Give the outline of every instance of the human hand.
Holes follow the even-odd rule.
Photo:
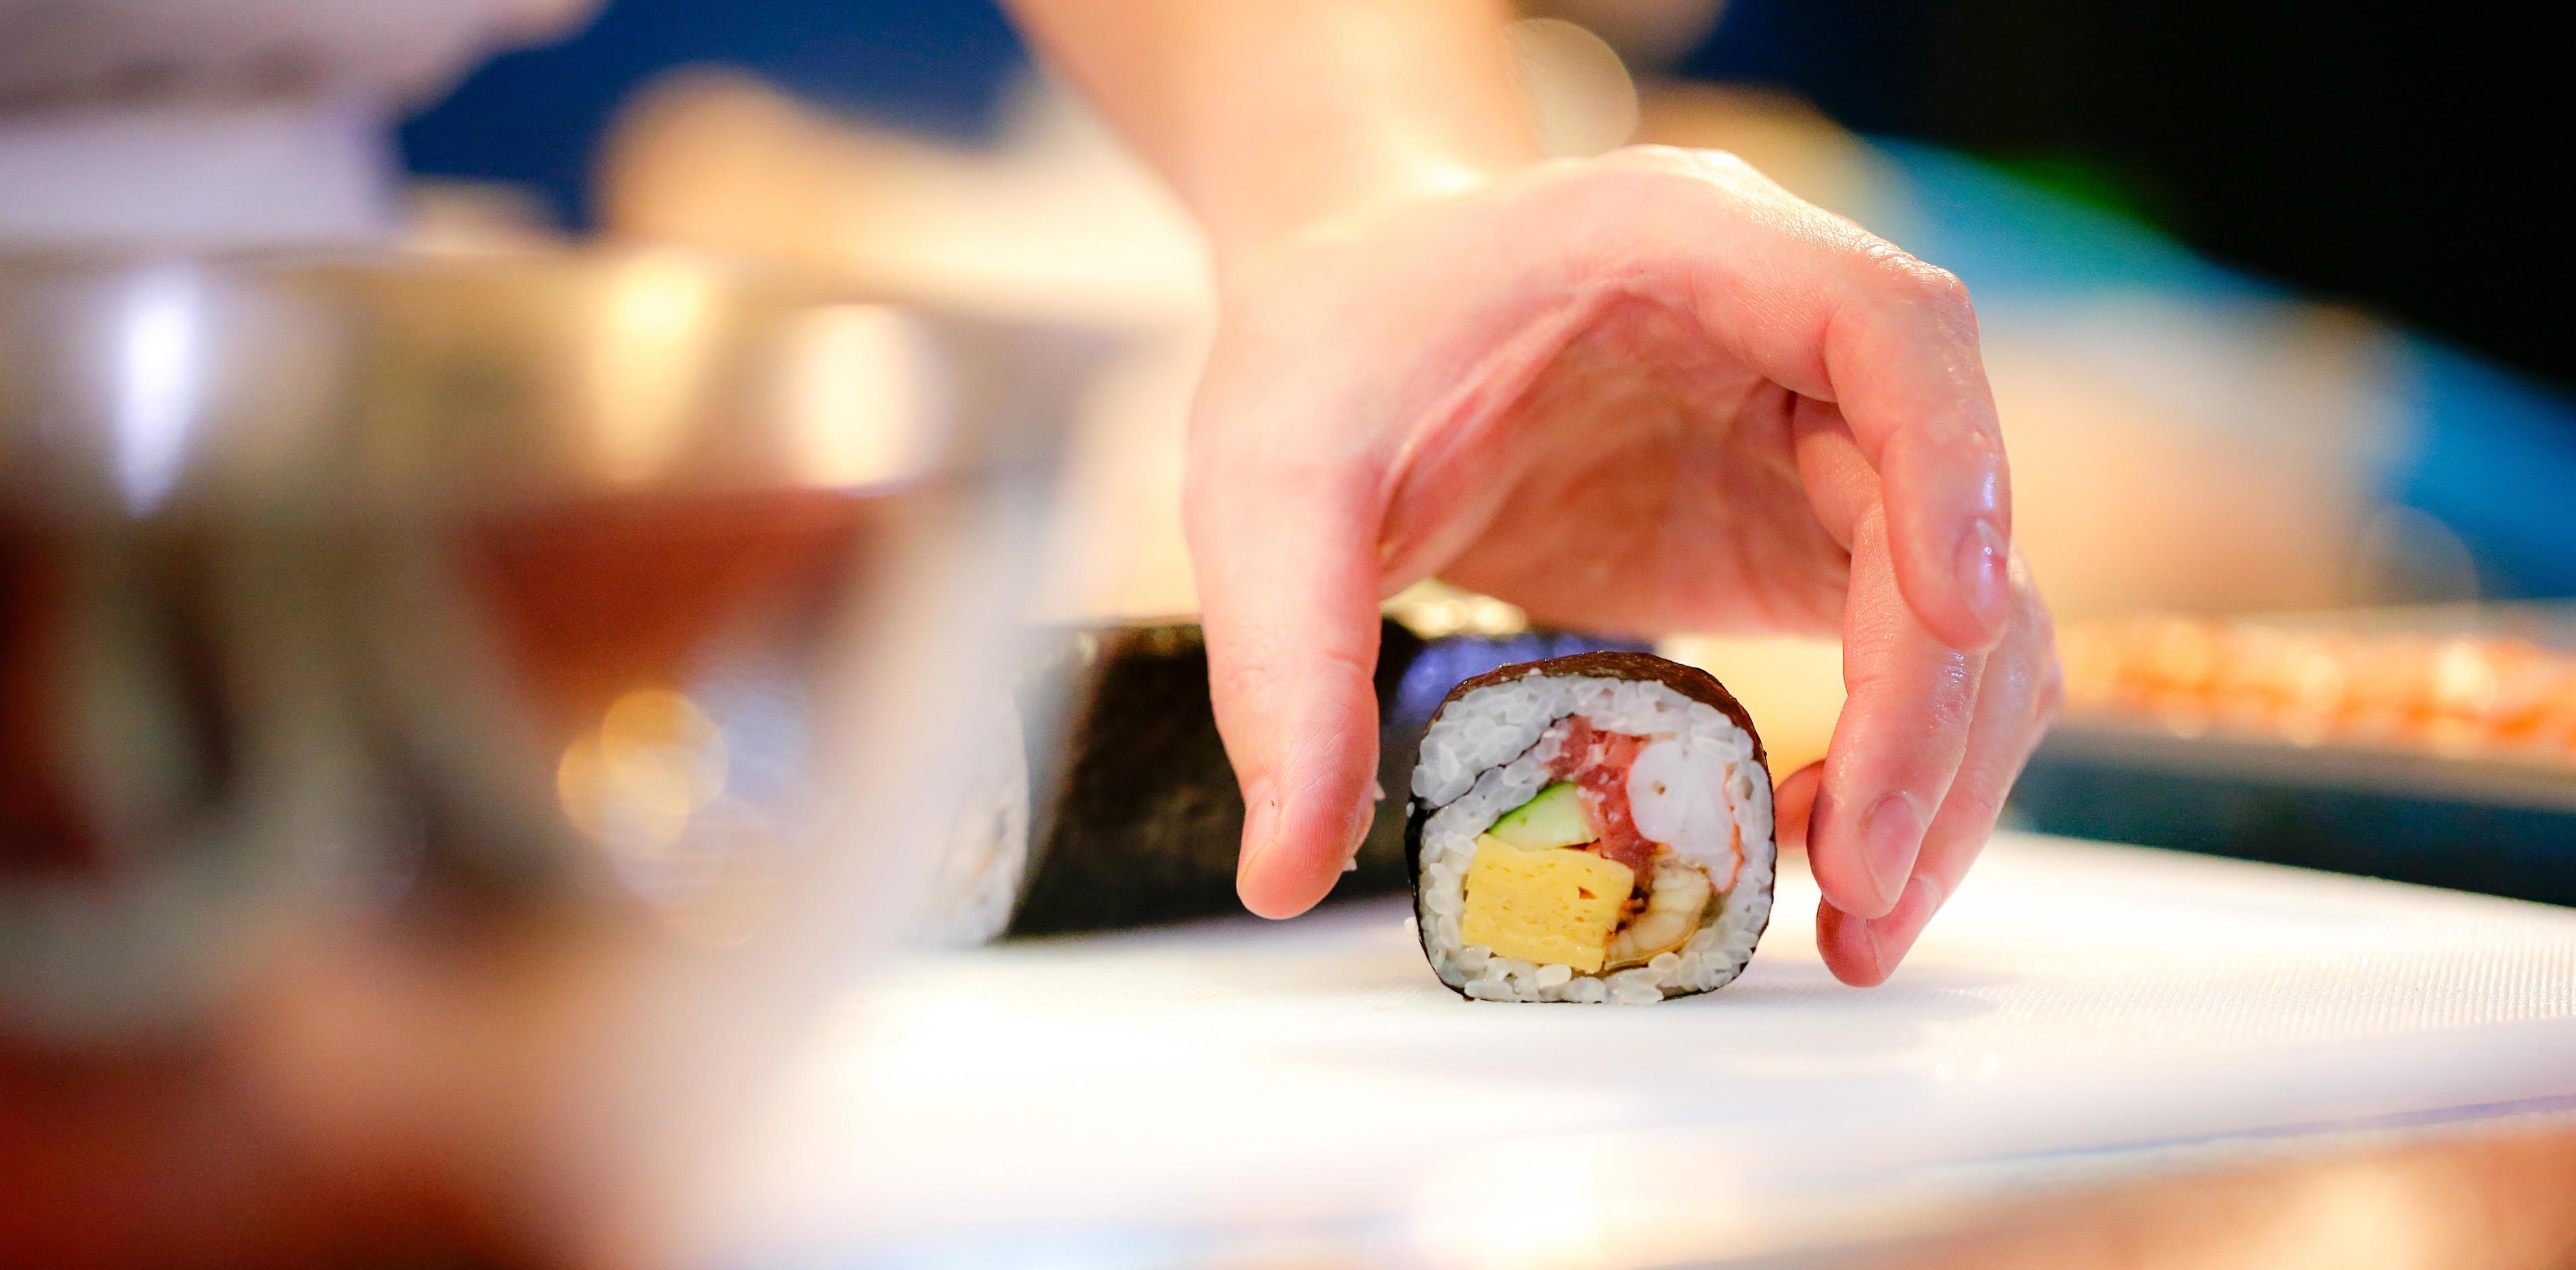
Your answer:
[[[2011,550],[2007,468],[1967,298],[1957,281],[1716,152],[1639,147],[1594,159],[1552,161],[1310,224],[1223,262],[1223,319],[1191,425],[1187,515],[1209,642],[1216,713],[1248,803],[1239,888],[1248,907],[1270,917],[1300,913],[1327,893],[1371,819],[1377,724],[1372,685],[1379,601],[1430,574],[1515,602],[1539,621],[1616,632],[1841,633],[1848,699],[1825,759],[1782,780],[1776,812],[1786,846],[1804,837],[1822,890],[1818,942],[1833,973],[1857,985],[1883,981],[1965,873],[2061,697],[2048,615]]]

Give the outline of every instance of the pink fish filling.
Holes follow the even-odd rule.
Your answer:
[[[1587,824],[1598,838],[1593,850],[1603,857],[1624,864],[1634,872],[1640,890],[1651,880],[1656,846],[1635,828],[1627,791],[1628,775],[1645,743],[1640,737],[1596,730],[1587,717],[1576,715],[1566,719],[1568,732],[1551,766],[1551,778],[1576,783]]]
[[[1551,780],[1575,782],[1587,824],[1598,840],[1590,848],[1603,857],[1628,866],[1635,875],[1638,893],[1646,892],[1653,874],[1653,862],[1662,845],[1644,837],[1635,825],[1628,795],[1630,772],[1646,743],[1642,737],[1597,730],[1586,716],[1574,715],[1565,719],[1566,735],[1550,767]],[[1712,878],[1719,890],[1729,889],[1742,862],[1741,833],[1733,834],[1733,858],[1724,878]]]

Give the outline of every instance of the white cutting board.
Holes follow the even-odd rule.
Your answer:
[[[723,1259],[741,1264],[1194,1262],[1217,1254],[1483,1267],[1638,1262],[1809,1247],[1959,1194],[1962,1177],[1992,1189],[2146,1167],[2199,1145],[2219,1149],[2576,1107],[2576,911],[2149,850],[2004,834],[1889,985],[1860,991],[1833,982],[1812,947],[1813,884],[1793,865],[1762,948],[1741,981],[1713,995],[1637,1008],[1466,1004],[1433,980],[1411,939],[1402,901],[1371,902],[1276,925],[1247,918],[1137,934],[1046,941],[907,961],[855,996],[802,1050],[725,1175]]]

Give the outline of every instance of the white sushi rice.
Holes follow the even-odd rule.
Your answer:
[[[972,731],[957,811],[949,822],[936,873],[908,941],[918,947],[967,948],[988,943],[1004,935],[1017,909],[1031,857],[1031,795],[1023,719],[1010,693],[996,689],[969,693],[963,723]]]
[[[1740,973],[1767,922],[1776,860],[1770,787],[1748,734],[1724,713],[1660,683],[1599,677],[1531,675],[1476,690],[1445,706],[1423,740],[1412,795],[1432,812],[1422,832],[1416,919],[1433,966],[1443,982],[1476,1000],[1637,1004],[1722,986]],[[1480,833],[1543,788],[1565,730],[1554,725],[1572,715],[1586,716],[1597,730],[1678,742],[1689,754],[1718,759],[1744,854],[1742,864],[1698,930],[1679,951],[1660,954],[1648,963],[1593,977],[1563,965],[1535,965],[1460,942],[1465,879]],[[1729,863],[1722,849],[1713,856],[1673,848],[1723,881]]]

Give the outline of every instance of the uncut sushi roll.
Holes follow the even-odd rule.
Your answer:
[[[1462,681],[1447,695],[1424,736],[1412,778],[1408,847],[1421,945],[1442,983],[1477,1000],[1632,1004],[1709,991],[1732,981],[1748,963],[1769,916],[1776,863],[1770,777],[1759,738],[1743,706],[1707,673],[1640,652],[1593,652],[1506,667]]]

